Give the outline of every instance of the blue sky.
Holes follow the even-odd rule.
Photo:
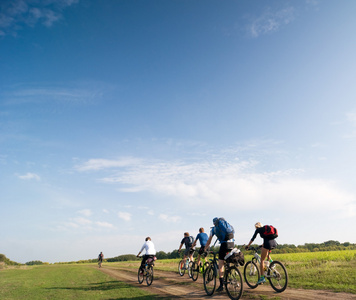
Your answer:
[[[35,260],[54,262],[95,258],[101,250],[106,257],[138,252],[146,236],[151,236],[158,250],[169,252],[177,249],[185,230],[196,236],[199,227],[209,228],[215,216],[224,217],[235,227],[237,244],[249,243],[256,221],[275,225],[279,231],[278,243],[301,244],[331,240],[356,242],[352,229],[356,215],[356,84],[356,22],[355,18],[356,2],[352,0],[330,1],[307,0],[275,1],[87,1],[73,0],[25,1],[1,1],[0,8],[0,221],[0,252],[16,262]]]

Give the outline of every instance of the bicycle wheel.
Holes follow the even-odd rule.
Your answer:
[[[210,264],[205,271],[203,275],[204,288],[208,296],[214,295],[213,294],[214,292],[216,287],[216,283],[217,271],[214,265],[215,264]]]
[[[287,271],[283,264],[281,262],[277,261],[273,261],[270,265],[270,266],[267,273],[267,277],[273,289],[277,292],[282,292],[287,288],[288,280],[288,276]]]
[[[194,262],[192,261],[190,261],[188,265],[188,274],[189,278],[192,278],[192,267]]]
[[[240,298],[243,292],[243,282],[241,273],[237,267],[233,266],[234,267],[229,268],[226,275],[225,282],[225,286],[227,293],[230,298],[231,299],[236,300]]]
[[[153,280],[153,267],[151,266],[147,266],[146,279],[147,286],[150,286],[152,284]]]
[[[178,265],[178,272],[180,276],[183,276],[185,273],[185,265],[184,260],[181,260]]]
[[[248,262],[247,262],[244,268],[244,275],[245,281],[248,286],[253,289],[257,287],[258,285],[257,283],[260,275],[259,274],[259,270],[255,262],[251,261],[250,261]]]
[[[190,275],[190,276],[194,282],[195,281],[198,279],[199,273],[199,267],[197,263],[195,262],[191,262],[192,265],[191,265],[189,270],[191,274]]]
[[[138,281],[141,285],[144,279],[144,271],[143,273],[139,267],[138,272]]]

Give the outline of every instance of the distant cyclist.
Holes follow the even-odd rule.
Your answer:
[[[212,227],[208,240],[204,249],[207,250],[211,242],[214,235],[216,235],[221,245],[219,251],[218,257],[219,265],[219,279],[220,285],[217,290],[217,292],[223,291],[223,286],[224,282],[223,278],[224,274],[224,258],[229,251],[231,247],[227,243],[233,241],[234,235],[234,230],[232,226],[223,218],[217,218],[217,217],[213,219],[214,228]],[[233,248],[233,244],[232,246],[231,248]]]
[[[256,283],[261,284],[267,281],[266,280],[264,276],[264,261],[268,255],[268,260],[270,259],[269,256],[271,250],[277,247],[277,243],[275,240],[275,234],[271,234],[267,233],[268,225],[264,226],[259,222],[258,221],[255,225],[256,230],[249,243],[245,248],[248,249],[248,248],[253,242],[258,234],[260,234],[261,238],[263,238],[263,243],[261,251],[261,255],[260,272],[261,276],[258,281],[259,282]]]
[[[141,272],[143,272],[145,265],[147,259],[151,257],[153,258],[156,254],[156,251],[153,242],[152,242],[150,237],[146,237],[145,242],[142,247],[137,256],[138,258],[139,256],[144,249],[145,251],[145,255],[142,256],[142,259],[140,268]]]
[[[102,265],[102,264],[104,256],[102,252],[100,252],[100,254],[98,256],[98,261],[99,269]]]
[[[197,259],[198,267],[200,263],[200,258],[203,254],[205,251],[205,247],[209,237],[208,236],[204,231],[204,229],[202,226],[199,230],[199,234],[196,237],[195,241],[194,241],[192,246],[193,248],[195,247],[198,240],[199,240],[201,246],[199,250]],[[207,261],[206,257],[205,260],[206,261]]]
[[[187,258],[189,257],[191,261],[193,261],[193,257],[194,249],[193,245],[194,239],[193,237],[189,235],[189,231],[184,233],[184,237],[181,241],[180,248],[179,246],[178,253],[180,253],[182,246],[185,245],[185,249],[183,261],[184,262],[184,266],[183,268],[184,270],[186,265],[185,263]]]

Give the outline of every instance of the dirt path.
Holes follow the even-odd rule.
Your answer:
[[[178,273],[161,271],[155,270],[154,275],[154,280],[152,285],[148,287],[145,283],[139,284],[137,280],[137,275],[136,271],[130,270],[124,270],[113,267],[106,266],[99,269],[103,272],[118,280],[143,289],[151,293],[156,294],[158,299],[229,299],[226,292],[216,293],[211,297],[207,296],[204,290],[201,275],[195,283],[185,274],[182,278]],[[347,300],[356,299],[356,295],[344,293],[335,293],[326,291],[295,289],[287,288],[287,290],[282,293],[277,293],[268,285],[258,287],[257,289],[251,290],[246,284],[244,287],[244,293],[242,299],[288,299],[305,300],[326,299]]]

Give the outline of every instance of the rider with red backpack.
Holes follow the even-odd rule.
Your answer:
[[[267,225],[263,226],[259,221],[255,225],[256,230],[248,245],[244,248],[248,249],[249,247],[255,239],[258,233],[259,235],[260,233],[261,238],[263,238],[263,243],[261,253],[261,257],[260,272],[261,276],[259,280],[258,279],[258,284],[262,284],[262,283],[266,282],[266,280],[263,274],[264,274],[264,261],[268,255],[268,260],[270,259],[269,256],[271,250],[277,247],[277,242],[274,240],[278,237],[278,233],[277,228],[276,228],[271,225]]]

